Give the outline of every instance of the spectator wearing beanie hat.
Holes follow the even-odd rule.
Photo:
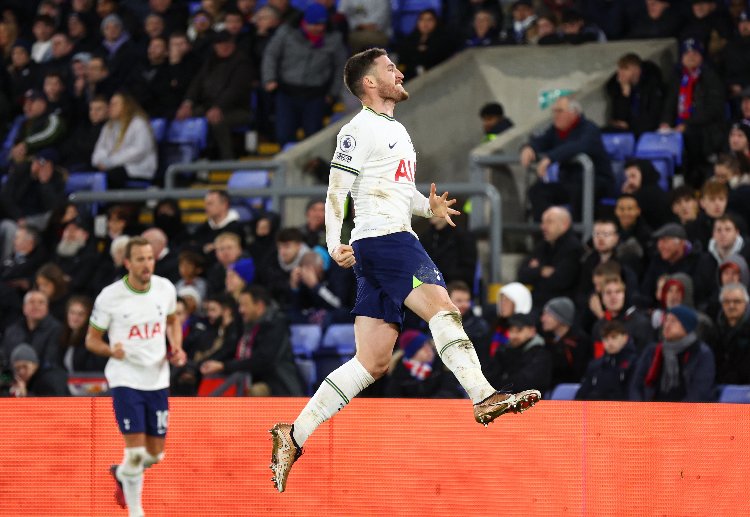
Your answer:
[[[493,325],[494,331],[489,346],[489,350],[487,354],[480,354],[480,360],[484,368],[490,363],[497,353],[498,350],[506,345],[508,341],[508,324],[507,319],[514,314],[527,314],[531,312],[532,308],[532,296],[528,288],[523,284],[519,282],[513,282],[503,286],[498,292],[496,306],[496,317]]]
[[[552,299],[544,306],[540,320],[546,346],[552,356],[552,386],[565,382],[570,383],[579,382],[585,372],[590,356],[590,344],[587,336],[574,328],[575,314],[575,307],[573,301],[566,297],[557,297]]]
[[[67,372],[59,367],[53,366],[41,365],[37,354],[33,347],[26,343],[21,343],[14,348],[10,355],[10,364],[13,369],[15,381],[11,388],[11,394],[17,397],[38,396],[66,396],[70,395],[67,384]]]
[[[715,369],[714,355],[709,347],[697,337],[698,316],[694,310],[684,305],[678,305],[669,309],[662,328],[663,340],[646,348],[637,363],[630,389],[630,401],[672,401],[695,402],[713,400]]]
[[[407,330],[401,333],[398,342],[400,349],[394,356],[396,363],[392,367],[386,382],[385,395],[389,397],[406,398],[458,398],[462,397],[461,389],[455,377],[443,364],[436,352],[431,337],[416,330]]]
[[[235,300],[239,300],[239,295],[245,287],[253,283],[255,276],[255,267],[252,258],[242,258],[227,266],[225,282],[226,291],[233,296]]]

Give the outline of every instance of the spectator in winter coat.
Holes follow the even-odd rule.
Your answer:
[[[276,94],[276,130],[278,143],[282,145],[296,140],[296,133],[299,126],[304,130],[305,136],[309,136],[321,129],[326,109],[341,92],[343,81],[342,71],[348,54],[340,34],[335,32],[326,32],[327,10],[321,4],[313,3],[306,8],[304,18],[299,26],[282,26],[275,33],[265,50],[262,66],[262,81],[266,90]]]
[[[633,401],[665,401],[706,402],[713,399],[715,372],[714,356],[710,348],[698,338],[695,332],[698,324],[698,319],[693,309],[680,305],[669,310],[662,329],[663,341],[649,345],[640,356],[631,381],[629,399]]]
[[[528,314],[514,314],[508,320],[508,346],[501,348],[496,355],[491,365],[488,380],[495,386],[509,386],[508,389],[517,390],[537,389],[543,391],[552,387],[552,358],[550,353],[544,345],[544,339],[537,334],[535,318]]]
[[[638,355],[634,344],[622,322],[616,320],[607,322],[601,329],[604,351],[604,355],[597,359],[592,360],[589,364],[575,398],[579,400],[614,400],[625,401],[629,399],[629,384]]]
[[[603,317],[593,326],[591,337],[593,344],[593,358],[600,358],[603,354],[603,346],[601,330],[606,322],[616,320],[624,324],[638,351],[642,350],[653,341],[653,333],[650,327],[648,316],[642,311],[633,305],[626,291],[625,284],[617,276],[605,279],[602,294],[602,304],[605,311]]]
[[[532,291],[535,307],[540,308],[550,299],[557,296],[563,296],[574,297],[580,270],[580,259],[583,253],[583,247],[572,229],[572,220],[569,212],[562,207],[551,207],[546,210],[542,217],[541,226],[543,241],[539,243],[524,261],[519,269],[517,278],[519,282],[532,286]]]
[[[60,366],[41,364],[39,358],[34,348],[24,342],[15,347],[10,357],[11,364],[14,372],[15,381],[10,390],[11,395],[19,397],[39,396],[37,397],[66,396],[70,395],[67,383],[67,374]]]
[[[552,385],[570,382],[580,382],[591,355],[591,348],[587,337],[574,329],[575,313],[575,306],[570,298],[563,297],[550,299],[545,305],[540,320],[542,329],[544,333],[547,350],[551,353],[553,366],[552,373]]]
[[[644,132],[655,130],[658,126],[664,98],[664,89],[660,70],[652,61],[643,61],[637,54],[629,53],[624,55],[618,60],[616,73],[606,83],[605,88],[610,104],[610,118],[608,130],[632,132],[637,137]]]
[[[659,184],[660,176],[651,161],[642,159],[632,159],[625,162],[625,179],[621,188],[622,193],[634,196],[641,208],[641,214],[646,223],[652,228],[660,227],[673,219],[668,204],[668,196]]]
[[[579,102],[569,97],[560,97],[551,108],[553,124],[539,135],[533,137],[521,148],[520,159],[522,167],[528,167],[533,162],[537,162],[536,169],[538,180],[529,190],[529,195],[535,220],[539,220],[544,210],[553,205],[571,204],[574,216],[578,217],[581,212],[582,199],[583,171],[581,165],[573,161],[576,156],[582,153],[587,155],[594,164],[595,198],[610,196],[614,182],[610,159],[602,143],[600,129],[583,115],[583,110]],[[547,169],[551,163],[560,163],[559,182],[549,183],[543,181],[547,176]]]
[[[713,347],[716,363],[716,383],[721,384],[750,384],[750,300],[746,286],[738,283],[724,285],[721,290],[720,299],[722,308],[717,320],[717,338]]]
[[[503,286],[498,292],[496,304],[494,310],[495,317],[491,329],[491,339],[487,350],[478,349],[477,352],[484,369],[488,368],[498,351],[508,344],[508,318],[514,314],[529,314],[532,309],[532,297],[528,288],[519,282],[513,282]]]

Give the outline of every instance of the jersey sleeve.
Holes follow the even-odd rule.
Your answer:
[[[111,320],[111,313],[109,309],[108,297],[106,292],[103,292],[96,298],[89,322],[89,325],[100,331],[106,331],[109,327]]]
[[[346,199],[357,177],[363,171],[363,167],[371,152],[372,141],[366,129],[354,124],[347,124],[340,132],[337,138],[337,146],[331,164],[325,209],[326,243],[330,255],[340,243],[344,216]]]
[[[176,302],[177,296],[176,289],[173,283],[169,280],[165,280],[165,284],[168,295],[166,295],[167,306],[166,313],[169,316],[173,315],[176,311]]]
[[[430,207],[429,198],[426,197],[417,190],[415,189],[411,204],[412,214],[415,215],[426,218],[430,218],[434,215]]]

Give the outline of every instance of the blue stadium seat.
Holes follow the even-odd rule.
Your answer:
[[[547,181],[551,183],[558,182],[559,180],[559,163],[553,162],[548,166],[546,174],[547,176]]]
[[[633,156],[635,148],[635,136],[631,133],[602,133],[602,142],[611,160],[620,161],[624,161],[632,156]]]
[[[750,404],[750,385],[726,385],[721,391],[719,402],[730,403],[737,403]]]
[[[317,379],[317,370],[315,361],[307,358],[295,357],[295,362],[305,384],[305,395],[312,395]]]
[[[163,143],[166,137],[167,131],[168,122],[166,118],[151,118],[150,121],[155,140],[157,144]]]
[[[102,172],[80,172],[76,173],[69,173],[65,188],[65,193],[68,194],[78,191],[88,191],[103,192],[107,190],[107,180],[106,173]]]
[[[290,327],[292,348],[295,356],[309,358],[318,348],[321,342],[322,330],[320,326],[315,324],[292,324]]]
[[[328,327],[322,339],[321,347],[326,349],[335,350],[339,355],[346,356],[353,356],[356,350],[354,328],[353,324],[333,324]]]
[[[10,152],[12,148],[16,138],[25,119],[25,115],[18,115],[13,121],[0,149],[0,167],[4,167],[8,165],[10,156]]]
[[[166,143],[168,144],[167,151],[168,156],[166,162],[167,166],[168,164],[189,162],[195,160],[203,149],[207,146],[208,134],[208,124],[205,118],[198,117],[181,120],[183,121],[174,120],[169,124],[167,132]]]
[[[239,204],[232,204],[231,208],[235,210],[239,216],[239,222],[248,222],[254,220],[255,216],[252,209],[245,205]]]
[[[237,170],[232,173],[227,183],[227,189],[254,188],[264,188],[270,186],[270,173],[266,170]],[[268,208],[267,205],[271,198],[255,197],[243,198],[246,206],[256,209]]]
[[[192,16],[199,10],[200,10],[202,6],[202,2],[200,1],[192,1],[188,2],[188,7],[189,15]]]
[[[575,400],[576,393],[577,393],[580,387],[580,383],[563,383],[556,386],[552,392],[550,399],[553,400]]]
[[[671,156],[675,166],[680,166],[682,163],[682,155],[684,147],[682,133],[676,132],[646,132],[641,135],[638,140],[635,151],[635,156],[653,156],[666,155]]]
[[[392,0],[392,24],[397,33],[401,35],[408,35],[414,30],[419,13],[426,9],[434,9],[440,17],[442,13],[442,4],[441,0]]]

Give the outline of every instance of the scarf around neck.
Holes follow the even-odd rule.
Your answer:
[[[663,393],[666,393],[679,386],[680,382],[680,376],[678,356],[698,340],[695,332],[690,332],[681,339],[674,341],[664,341],[662,346],[663,364],[660,386]]]

